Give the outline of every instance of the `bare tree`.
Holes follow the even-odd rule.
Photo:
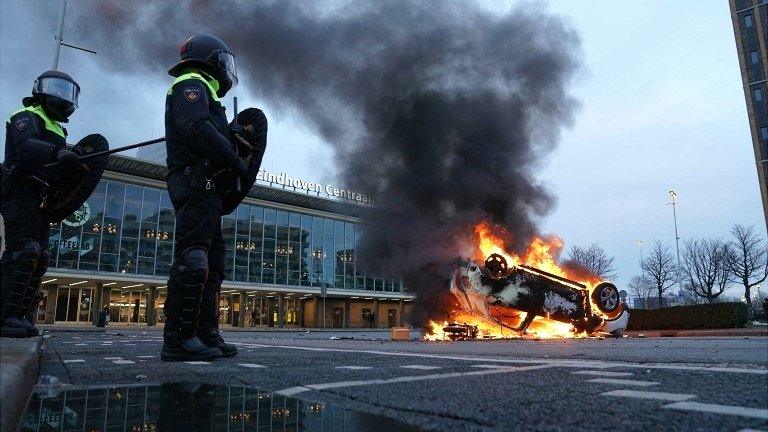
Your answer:
[[[731,247],[732,253],[728,262],[728,270],[732,282],[744,285],[744,294],[749,310],[752,310],[751,297],[751,288],[763,282],[768,275],[768,251],[760,238],[755,231],[754,226],[747,227],[739,224],[734,224],[730,231],[732,236]]]
[[[691,239],[685,241],[682,257],[682,270],[687,280],[686,287],[696,295],[705,299],[710,303],[725,291],[730,282],[728,268],[731,252],[729,244],[720,238],[699,240]]]
[[[574,246],[570,249],[566,258],[567,263],[575,264],[604,279],[615,279],[616,275],[616,270],[613,256],[609,256],[604,249],[596,242],[587,247]]]
[[[627,286],[630,291],[634,294],[634,297],[641,300],[644,308],[650,308],[650,299],[653,295],[654,287],[649,278],[643,275],[636,275],[631,278]]]
[[[665,245],[658,240],[656,240],[650,253],[641,261],[641,266],[647,278],[649,278],[654,289],[658,295],[659,307],[663,306],[663,296],[664,292],[674,285],[677,280],[677,268],[674,257],[669,247]]]

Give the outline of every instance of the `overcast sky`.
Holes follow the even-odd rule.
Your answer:
[[[616,257],[620,283],[625,283],[639,271],[637,240],[644,240],[647,249],[655,238],[674,246],[674,228],[666,191],[673,188],[679,193],[678,220],[681,237],[726,236],[732,223],[756,225],[760,233],[766,233],[732,26],[726,0],[630,1],[597,2],[561,0],[548,2],[550,12],[565,17],[581,35],[585,66],[571,90],[582,104],[573,127],[564,133],[560,145],[538,174],[559,199],[554,212],[542,222],[542,231],[560,235],[567,245],[585,245],[595,241]],[[171,79],[163,70],[146,77],[100,71],[92,55],[64,48],[58,68],[71,74],[82,86],[80,106],[68,127],[71,143],[91,132],[103,133],[114,147],[163,135],[164,96]],[[29,94],[35,76],[51,67],[59,2],[55,0],[5,0],[0,3],[0,111],[6,115],[20,107],[20,99]],[[279,109],[262,104],[243,81],[224,101],[230,105],[231,95],[239,96],[241,107],[258,106],[264,109],[270,122],[269,147],[263,165],[265,169],[320,182],[335,181],[335,162],[329,146],[308,130],[290,107]],[[516,2],[485,1],[482,5],[500,15]],[[64,37],[67,42],[78,44],[78,29],[67,24]],[[88,47],[97,50],[120,50],[119,39],[110,46]],[[69,0],[70,11],[79,7],[78,0]],[[535,2],[529,7],[543,7],[544,2]]]

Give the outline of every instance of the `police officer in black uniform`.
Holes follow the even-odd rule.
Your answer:
[[[45,274],[49,260],[48,239],[50,227],[46,210],[51,186],[60,183],[64,176],[80,176],[87,167],[80,163],[79,155],[66,147],[66,130],[59,124],[67,121],[77,107],[80,87],[68,74],[58,71],[47,71],[39,76],[33,85],[32,96],[23,99],[23,108],[13,113],[6,124],[5,159],[3,163],[2,194],[1,208],[4,221],[6,249],[0,261],[1,315],[1,332],[3,337],[27,337],[39,335],[38,329],[26,318],[36,299],[41,277]],[[58,161],[55,166],[48,168],[43,165]]]
[[[176,216],[174,261],[171,268],[165,305],[164,343],[161,354],[163,361],[207,360],[223,356],[230,357],[237,354],[237,347],[224,342],[218,330],[218,301],[220,288],[224,277],[226,249],[221,230],[221,215],[232,211],[226,203],[228,191],[235,187],[237,179],[248,178],[253,169],[248,131],[227,122],[225,110],[220,101],[237,82],[234,57],[228,45],[213,35],[201,34],[190,37],[180,49],[181,61],[168,72],[176,78],[167,94],[165,116],[168,172],[167,185]],[[259,164],[264,151],[263,147],[257,150]],[[264,128],[264,146],[267,133]]]

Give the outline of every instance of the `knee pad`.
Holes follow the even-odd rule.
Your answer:
[[[38,277],[42,277],[46,272],[49,264],[50,258],[50,252],[47,250],[43,250],[40,255],[37,261],[37,265],[33,273],[33,276]]]
[[[29,238],[25,238],[20,240],[15,244],[16,248],[11,249],[5,253],[9,254],[6,257],[8,263],[14,265],[27,269],[31,272],[33,270],[41,256],[41,249],[39,244],[36,240]]]
[[[208,267],[207,250],[200,248],[190,248],[181,253],[177,261],[173,266],[171,270],[171,274],[172,278],[178,280],[183,285],[199,285],[201,289],[208,276]],[[169,289],[175,288],[175,285],[169,285]]]

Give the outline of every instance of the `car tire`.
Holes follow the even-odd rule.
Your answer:
[[[609,320],[617,318],[623,311],[623,307],[621,303],[619,292],[614,284],[607,282],[602,282],[596,286],[591,295],[592,302],[596,305],[602,314]]]

